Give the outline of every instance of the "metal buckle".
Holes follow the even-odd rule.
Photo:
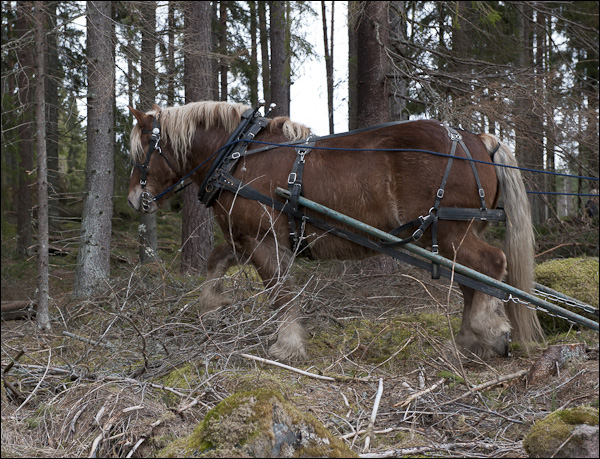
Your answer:
[[[479,190],[479,195],[482,199],[483,198],[485,197],[485,193],[483,189],[481,187]]]
[[[421,238],[423,234],[423,231],[419,228],[413,233],[412,237],[415,241]]]
[[[154,197],[149,192],[145,191],[143,191],[141,196],[142,206],[142,207],[144,211],[148,211],[149,210],[154,199]]]
[[[440,189],[442,188],[438,189],[436,196],[440,199],[443,198],[445,192],[444,189]]]
[[[289,185],[293,185],[296,181],[297,177],[297,174],[294,172],[293,172],[289,174],[288,179],[288,183]]]
[[[432,247],[432,253],[437,254],[438,254],[438,250],[439,248],[438,244],[433,244]]]
[[[231,156],[231,159],[236,160],[240,158],[241,157],[241,153],[238,151],[234,152],[233,152]]]

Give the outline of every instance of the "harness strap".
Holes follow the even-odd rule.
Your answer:
[[[303,222],[299,231],[297,221],[294,215],[298,213],[302,214],[299,208],[298,200],[302,192],[302,180],[305,161],[305,156],[310,153],[315,144],[314,136],[312,134],[307,137],[303,146],[295,148],[297,155],[292,170],[288,177],[288,189],[290,193],[290,205],[293,212],[288,213],[290,232],[290,240],[293,251],[306,249],[306,240],[302,237],[303,231]]]
[[[248,109],[242,115],[242,121],[231,135],[226,143],[231,145],[222,151],[212,165],[209,171],[206,175],[198,191],[198,200],[209,207],[213,204],[217,194],[218,189],[215,185],[219,175],[224,172],[232,172],[241,156],[244,154],[248,146],[248,141],[253,140],[260,130],[264,128],[268,123],[268,119],[259,115],[259,106],[255,109]]]
[[[476,165],[474,161],[470,161],[478,189],[481,205],[480,209],[458,208],[440,208],[440,204],[445,192],[445,188],[456,153],[457,144],[460,145],[468,159],[472,160],[472,156],[462,139],[462,135],[453,128],[445,124],[440,124],[447,129],[452,144],[447,165],[439,188],[436,194],[434,204],[426,218],[422,216],[393,230],[391,234],[396,235],[408,229],[418,226],[417,230],[409,237],[393,243],[382,242],[382,244],[391,247],[400,246],[418,240],[426,229],[431,225],[432,252],[436,254],[440,251],[437,239],[438,219],[455,220],[469,220],[474,219],[484,221],[488,220],[499,221],[505,220],[504,209],[488,210],[485,204],[485,193],[482,187]],[[440,265],[432,261],[432,278],[438,279],[440,275]],[[500,143],[493,152],[498,150]]]
[[[144,163],[140,164],[136,163],[133,163],[135,167],[141,168],[141,174],[140,185],[145,189],[148,167],[152,154],[154,150],[158,149],[162,156],[162,152],[160,148],[160,126],[156,115],[153,118],[153,126],[151,131],[146,130],[142,130],[142,133],[147,133],[151,134],[150,140]]]
[[[480,198],[481,206],[481,210],[486,210],[485,197],[485,193],[482,187],[478,172],[476,163],[472,160],[473,158],[465,144],[461,135],[456,132],[453,128],[447,127],[448,130],[457,134],[459,137],[458,141],[466,155],[469,158],[471,166],[476,182],[478,189],[478,193]]]
[[[483,221],[506,221],[506,215],[503,208],[491,209],[479,209],[443,207],[436,212],[439,220],[469,221],[473,219]]]
[[[387,255],[409,264],[425,270],[429,268],[429,262],[392,248],[347,230],[336,227],[314,216],[295,213],[296,218],[300,218],[325,232],[342,238],[367,248]],[[289,202],[283,203],[261,193],[251,186],[228,174],[222,174],[218,180],[219,186],[244,198],[257,201],[285,214],[292,212]],[[454,272],[441,266],[440,272],[441,276],[448,279],[452,278],[459,283],[500,299],[506,299],[507,295],[504,291],[458,273]]]

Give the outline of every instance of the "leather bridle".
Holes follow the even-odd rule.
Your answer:
[[[162,157],[173,172],[175,171],[162,151],[160,144],[161,137],[160,130],[160,125],[158,119],[158,115],[153,116],[153,123],[152,130],[141,130],[142,134],[151,134],[150,140],[144,163],[138,163],[132,162],[133,166],[141,170],[141,175],[140,184],[142,188],[141,200],[142,204],[142,209],[146,212],[150,210],[151,204],[157,199],[151,193],[146,190],[148,168],[152,153],[155,151]]]

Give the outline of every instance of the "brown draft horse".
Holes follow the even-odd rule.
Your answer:
[[[381,151],[387,149],[417,149],[449,154],[452,143],[447,130],[439,121],[423,120],[379,127],[338,137],[317,140],[315,147],[329,147],[337,150],[314,149],[305,157],[302,196],[388,232],[426,213],[431,207],[443,177],[448,158],[419,152]],[[254,200],[246,199],[224,190],[213,205],[215,217],[228,241],[216,247],[207,261],[207,281],[201,295],[204,311],[214,309],[232,300],[224,298],[221,277],[244,257],[254,264],[267,287],[284,282],[272,299],[273,306],[286,311],[270,354],[277,358],[287,359],[305,356],[305,332],[299,320],[290,278],[285,275],[292,260],[287,216]],[[134,163],[143,163],[146,158],[155,116],[161,129],[160,154],[150,153],[144,191],[140,185],[141,171],[134,167],[130,180],[128,203],[136,211],[155,212],[161,200],[142,203],[143,191],[156,196],[206,160],[225,143],[249,106],[223,102],[195,102],[180,107],[158,108],[146,113],[130,108],[138,122],[131,132],[131,154]],[[508,283],[524,291],[531,291],[533,280],[534,241],[529,205],[519,169],[477,164],[487,207],[494,209],[501,197],[507,216],[505,252],[482,241],[479,236],[487,223],[440,220],[438,231],[439,253],[444,256],[457,262],[500,281],[507,275]],[[462,351],[485,359],[507,352],[506,335],[512,328],[513,338],[525,342],[539,341],[543,336],[535,311],[520,304],[507,303],[461,284],[464,300],[462,323],[456,340]],[[279,147],[243,157],[232,175],[266,195],[273,196],[276,187],[285,187],[297,154],[293,147]],[[377,254],[366,248],[308,225],[305,232],[312,257],[324,259],[359,259]],[[471,166],[468,161],[457,160],[452,165],[443,200],[445,207],[479,208],[481,204]],[[463,132],[463,140],[474,159],[489,162],[492,150],[494,164],[517,166],[511,150],[492,135]],[[279,144],[305,138],[311,133],[308,128],[284,116],[270,120],[255,140]],[[190,177],[200,186],[210,166],[211,159]],[[429,229],[417,243],[425,248],[432,243]],[[362,149],[363,152],[338,150],[343,148]],[[455,155],[466,156],[459,146]]]

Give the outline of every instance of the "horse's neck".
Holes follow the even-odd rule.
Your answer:
[[[201,172],[205,172],[219,155],[231,135],[225,129],[210,129],[206,130],[203,126],[199,126],[186,159],[188,172],[194,169],[198,168]]]

